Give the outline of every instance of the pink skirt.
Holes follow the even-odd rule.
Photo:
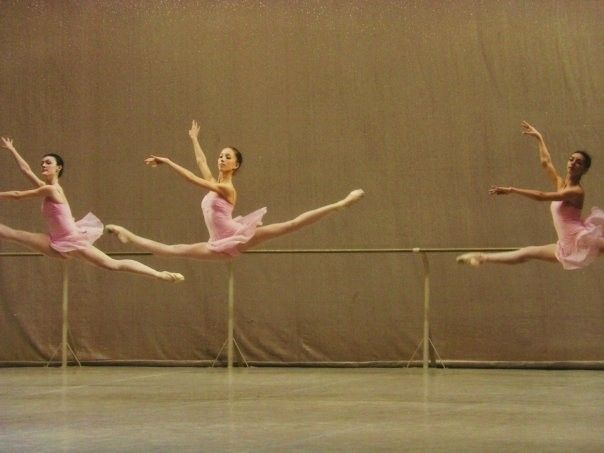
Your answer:
[[[208,248],[214,252],[225,253],[231,256],[236,256],[240,254],[238,247],[243,244],[247,243],[255,234],[257,226],[262,225],[262,217],[267,213],[267,208],[262,208],[244,216],[239,216],[233,219],[237,227],[229,236],[213,240],[212,239],[207,242]]]
[[[51,236],[50,247],[61,253],[76,250],[84,249],[92,245],[103,233],[104,226],[100,220],[93,213],[89,213],[84,217],[75,223],[76,228],[66,234]]]
[[[596,207],[591,209],[591,214],[583,221],[584,227],[572,235],[559,239],[556,245],[556,257],[565,269],[570,270],[583,268],[589,265],[599,256],[604,238],[604,211]]]

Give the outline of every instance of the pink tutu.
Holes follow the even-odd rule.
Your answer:
[[[254,236],[257,226],[262,225],[262,219],[268,210],[265,208],[259,209],[245,216],[240,216],[232,218],[233,205],[223,198],[214,192],[209,192],[202,200],[201,205],[205,221],[210,237],[207,243],[210,250],[220,253],[225,253],[231,256],[236,256],[240,254],[238,246],[246,243]]]
[[[103,225],[99,219],[93,214],[89,213],[83,218],[77,222],[73,219],[69,205],[66,203],[58,203],[48,198],[45,198],[42,207],[42,213],[47,222],[50,240],[50,246],[55,250],[61,253],[87,248],[93,244],[103,233]]]
[[[604,240],[604,211],[596,207],[592,208],[591,213],[586,219],[581,220],[581,210],[565,202],[557,201],[551,203],[551,210],[559,240],[556,245],[556,257],[563,267],[568,270],[584,268],[593,262],[600,255],[601,245]]]

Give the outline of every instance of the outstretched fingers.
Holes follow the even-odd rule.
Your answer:
[[[200,130],[200,127],[197,121],[193,120],[192,123],[191,129],[189,130],[189,134],[192,139],[198,138]]]
[[[526,121],[522,121],[521,125],[523,130],[522,133],[523,135],[527,135],[539,138],[541,137],[541,133],[533,126],[527,122]]]
[[[10,150],[14,150],[13,139],[8,137],[1,137],[2,143],[2,147],[3,147]]]

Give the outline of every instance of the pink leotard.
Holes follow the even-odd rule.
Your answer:
[[[257,226],[262,225],[262,218],[267,212],[266,208],[259,209],[245,216],[232,217],[234,206],[215,192],[209,191],[202,200],[201,206],[205,221],[210,237],[207,243],[210,250],[235,256],[239,254],[238,246],[247,242],[253,237]]]
[[[556,245],[556,257],[565,269],[578,269],[586,267],[599,255],[601,245],[604,240],[604,211],[596,207],[592,208],[591,214],[582,221],[581,216],[581,210],[568,203],[561,201],[553,201],[550,206],[555,228],[559,239]]]
[[[50,246],[55,250],[62,253],[86,248],[93,244],[103,234],[103,225],[99,219],[93,214],[89,213],[83,218],[76,222],[73,217],[68,203],[59,203],[54,201],[49,198],[44,198],[42,206],[42,214],[48,225],[48,232],[50,239]]]

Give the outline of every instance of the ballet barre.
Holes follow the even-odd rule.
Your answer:
[[[421,347],[422,351],[422,368],[427,369],[432,364],[444,366],[444,362],[440,357],[430,335],[430,268],[428,255],[442,253],[491,252],[496,252],[516,250],[518,248],[425,248],[416,247],[412,248],[384,248],[362,249],[358,248],[346,249],[262,249],[245,251],[245,254],[403,254],[410,253],[419,255],[421,259],[423,268],[423,335],[419,342],[417,347],[407,363],[408,368]],[[234,351],[236,346],[245,366],[249,365],[236,341],[234,316],[235,310],[235,303],[234,290],[235,286],[234,263],[231,259],[227,264],[228,274],[228,305],[227,338],[220,349],[211,366],[215,365],[226,346],[227,354],[227,366],[230,370],[234,365]],[[69,342],[68,295],[69,282],[68,261],[63,261],[62,315],[61,367],[65,368],[68,364],[67,355],[68,351],[72,354],[77,364],[82,366]],[[39,253],[29,252],[0,252],[0,257],[18,257],[45,256]],[[149,252],[110,252],[109,256],[151,256]],[[58,347],[47,363],[47,367],[51,363],[58,349]],[[429,354],[432,349],[434,355]]]
[[[420,348],[422,349],[422,368],[427,369],[431,362],[435,364],[439,363],[430,354],[431,349],[439,360],[442,367],[445,368],[444,362],[440,357],[430,335],[430,270],[428,254],[433,253],[456,253],[479,252],[496,252],[516,250],[518,248],[511,248],[509,247],[501,248],[427,248],[413,247],[415,248],[384,248],[362,249],[357,248],[345,249],[265,249],[251,250],[244,252],[247,254],[402,254],[409,253],[418,254],[421,258],[424,272],[423,299],[423,335],[414,352],[407,362],[408,368]],[[233,362],[228,362],[227,366],[232,368]],[[228,345],[231,350],[233,345]]]

